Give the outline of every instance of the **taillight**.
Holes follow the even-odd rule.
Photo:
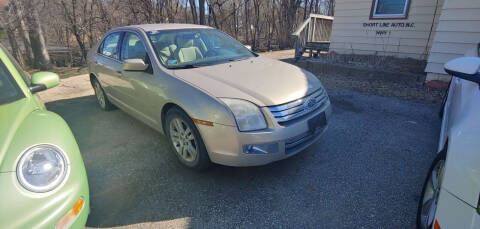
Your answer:
[[[434,223],[434,227],[432,228],[437,229],[441,229],[441,228],[437,220],[435,220]]]

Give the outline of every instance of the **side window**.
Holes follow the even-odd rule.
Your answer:
[[[146,50],[142,42],[139,37],[135,34],[131,33],[126,33],[124,38],[123,41],[121,55],[122,59],[141,59],[145,61],[146,61]]]
[[[100,51],[103,55],[111,57],[117,59],[119,59],[119,49],[118,45],[121,35],[121,33],[114,33],[109,35],[105,38]]]
[[[372,9],[370,18],[372,19],[383,18],[390,18],[394,19],[396,18],[401,19],[405,19],[408,17],[409,3],[410,0],[373,0]]]

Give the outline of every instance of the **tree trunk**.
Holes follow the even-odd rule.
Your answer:
[[[305,0],[304,3],[303,18],[304,21],[307,17],[307,12],[308,0]]]
[[[101,27],[103,28],[103,31],[102,32],[104,33],[111,28],[112,24],[109,16],[107,11],[106,11],[105,7],[103,3],[103,0],[95,0],[95,2],[100,12],[100,16],[102,20],[103,23],[104,21],[105,26]]]
[[[327,15],[332,16],[334,16],[334,12],[335,2],[334,0],[329,0],[327,1],[328,5],[328,11]]]
[[[1,19],[0,20],[0,26],[4,28],[5,28],[6,32],[11,48],[11,53],[12,55],[17,61],[20,65],[24,66],[24,60],[18,44],[16,39],[15,28],[10,22],[6,21],[5,22],[3,18]],[[7,16],[7,18],[11,16],[10,11]]]
[[[263,0],[253,0],[254,10],[254,17],[255,15],[254,22],[254,29],[252,32],[252,48],[253,50],[257,50],[259,45],[259,33],[260,25],[260,9],[262,6],[262,4]]]
[[[24,47],[25,51],[26,60],[28,65],[32,65],[33,63],[34,57],[32,51],[31,44],[29,36],[28,31],[24,18],[23,12],[23,8],[20,1],[16,0],[11,0],[13,1],[10,1],[11,8],[13,11],[14,16],[12,15],[16,20],[18,25],[19,31],[20,36],[23,42]]]
[[[249,18],[249,14],[248,7],[249,0],[244,0],[244,11],[245,23],[244,27],[245,31],[245,43],[248,44],[249,44],[249,32],[250,28],[248,18]]]
[[[210,3],[208,6],[209,6],[209,18],[211,14],[211,17],[212,15],[214,26],[217,28],[219,28],[218,24],[217,19],[214,8],[213,7]]]
[[[26,0],[25,5],[25,9],[30,13],[26,16],[28,24],[29,32],[29,36],[34,57],[34,67],[43,70],[47,70],[51,69],[50,57],[47,48],[40,21],[38,12],[32,0]]]
[[[200,10],[199,14],[200,18],[199,17],[199,22],[201,25],[205,25],[205,0],[199,0],[199,12]]]
[[[190,4],[191,12],[193,18],[193,22],[194,24],[198,24],[197,10],[196,7],[195,0],[190,0]]]
[[[235,39],[238,39],[238,26],[237,11],[236,4],[235,6],[235,1],[233,1],[233,18],[234,22],[233,25],[234,29],[234,33]]]
[[[70,25],[70,29],[72,32],[78,44],[82,54],[82,60],[86,60],[87,55],[87,51],[83,39],[82,34],[78,25],[77,26],[76,6],[77,8],[76,0],[72,0],[72,12],[69,12],[68,7],[65,2],[65,0],[62,0],[61,3],[63,7],[65,18]]]

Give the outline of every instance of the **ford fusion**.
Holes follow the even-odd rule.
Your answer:
[[[172,149],[182,164],[199,170],[208,167],[211,162],[232,166],[249,166],[262,165],[289,157],[301,151],[316,141],[326,129],[331,111],[329,97],[319,80],[311,73],[293,65],[259,56],[229,36],[218,30],[205,26],[181,24],[155,24],[120,27],[109,31],[105,36],[89,53],[88,59],[91,82],[101,109],[110,110],[117,107],[167,136]]]

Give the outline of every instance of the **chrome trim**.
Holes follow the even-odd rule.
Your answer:
[[[323,89],[320,89],[309,95],[291,102],[275,106],[273,106],[267,107],[271,110],[269,111],[276,112],[286,110],[300,105],[308,98],[315,95],[315,97],[317,97],[325,93]]]
[[[309,95],[291,102],[284,104],[276,106],[272,106],[268,107],[268,108],[274,117],[276,121],[280,123],[290,121],[292,120],[308,114],[316,110],[320,107],[326,102],[328,98],[324,89],[320,89]],[[307,108],[306,102],[312,99],[317,100],[313,106]]]

